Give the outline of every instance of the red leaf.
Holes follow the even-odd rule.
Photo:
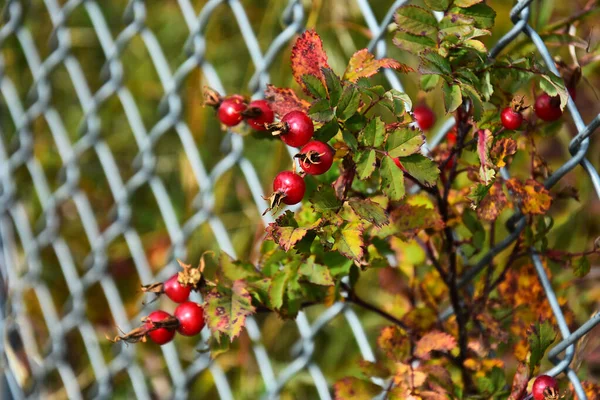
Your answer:
[[[310,94],[306,88],[302,80],[302,76],[307,74],[315,76],[325,84],[322,68],[329,68],[327,56],[323,48],[321,39],[317,33],[313,30],[307,30],[298,38],[292,49],[291,58],[291,65],[294,78],[307,94]]]
[[[275,113],[282,117],[286,114],[292,111],[302,111],[306,113],[310,107],[310,103],[302,99],[298,98],[294,91],[288,88],[279,88],[272,85],[268,84],[265,92],[265,96],[271,107]]]
[[[391,68],[404,73],[415,71],[412,68],[393,59],[389,58],[375,59],[375,56],[366,49],[362,49],[354,53],[350,60],[347,68],[344,74],[344,78],[354,82],[363,77],[369,77],[377,73],[380,68]]]
[[[520,363],[515,374],[513,379],[510,397],[509,396],[508,400],[520,400],[526,393],[528,383],[529,379],[529,369],[524,363]]]

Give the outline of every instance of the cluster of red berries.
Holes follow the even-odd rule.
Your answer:
[[[187,265],[180,263],[184,270],[177,273],[162,283],[155,283],[142,286],[142,291],[154,293],[158,295],[164,294],[178,305],[172,315],[162,310],[153,311],[146,317],[142,319],[142,325],[128,333],[116,337],[113,341],[124,341],[130,343],[145,341],[147,337],[156,344],[162,345],[172,341],[176,333],[186,336],[194,336],[199,334],[205,325],[204,310],[201,304],[188,300],[192,290],[196,290],[199,284],[201,275],[199,271]]]
[[[215,91],[209,88],[205,88],[204,94],[205,100],[205,104],[211,106],[216,109],[219,120],[223,125],[230,127],[236,126],[244,120],[251,128],[261,131],[265,131],[267,125],[273,122],[274,118],[274,113],[266,100],[253,100],[249,102],[242,96],[237,94],[223,98]]]
[[[554,378],[547,375],[541,375],[536,378],[533,384],[532,391],[532,395],[534,400],[557,400],[561,397],[559,397],[558,383]]]

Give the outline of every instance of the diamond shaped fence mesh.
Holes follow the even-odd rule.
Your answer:
[[[157,8],[157,2],[137,0],[107,2],[88,0],[9,0],[4,4],[0,38],[0,279],[0,316],[3,381],[0,385],[1,398],[123,398],[188,397],[191,393],[208,398],[232,399],[241,386],[243,398],[276,398],[284,391],[293,390],[297,398],[331,399],[332,367],[319,356],[319,336],[337,335],[360,352],[362,359],[375,361],[371,343],[354,309],[342,302],[309,315],[302,313],[287,328],[294,332],[269,349],[263,344],[273,322],[260,316],[247,320],[248,339],[240,341],[238,351],[221,363],[212,362],[207,352],[196,352],[202,341],[190,341],[153,348],[110,344],[103,336],[114,333],[114,325],[129,331],[152,306],[140,310],[139,284],[163,280],[177,269],[176,259],[197,259],[204,250],[219,249],[233,256],[251,257],[271,215],[259,216],[267,205],[262,197],[266,182],[290,159],[283,147],[219,130],[215,122],[205,121],[201,106],[201,87],[204,83],[223,93],[246,82],[246,91],[258,97],[288,59],[289,43],[307,24],[307,4],[297,0],[265,2],[172,0]],[[557,320],[563,340],[548,354],[555,366],[548,374],[566,373],[580,399],[586,398],[577,375],[571,368],[576,342],[600,321],[599,313],[572,333],[568,327],[540,258],[532,249],[532,260]],[[371,38],[367,47],[379,57],[386,56],[390,25],[395,10],[407,1],[349,1],[331,3],[332,13],[353,11],[361,15]],[[600,196],[600,177],[586,157],[590,137],[600,123],[600,115],[586,125],[572,99],[567,105],[578,132],[568,147],[572,157],[545,181],[550,189],[567,173],[581,165]],[[492,59],[522,32],[528,36],[551,71],[558,75],[552,57],[538,34],[528,24],[531,1],[519,1],[510,13],[514,26],[490,52]],[[460,283],[465,286],[523,231],[526,218],[516,212],[512,233],[466,272]],[[454,125],[453,119],[446,121],[428,145],[432,149]],[[395,72],[384,72],[390,86],[402,90],[402,85]],[[352,39],[339,37],[342,46],[352,47]],[[135,79],[137,73],[154,77],[152,81]],[[26,65],[25,70],[14,70],[14,65]],[[278,23],[260,23],[268,18]],[[451,308],[440,317],[450,317]]]

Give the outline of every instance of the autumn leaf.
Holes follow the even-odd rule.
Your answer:
[[[455,338],[447,333],[437,331],[433,331],[428,333],[417,342],[415,352],[415,356],[425,360],[429,359],[431,351],[450,351],[456,347],[457,343]]]
[[[412,68],[393,59],[388,58],[376,59],[375,56],[366,49],[362,49],[354,53],[350,60],[347,68],[344,74],[344,78],[355,83],[359,78],[366,78],[376,74],[380,68],[389,68],[394,69],[403,73],[412,72]]]
[[[294,217],[294,213],[288,210],[283,214],[274,222],[269,224],[266,230],[267,234],[266,239],[271,239],[277,243],[283,250],[288,251],[297,243],[304,238],[308,231],[317,227],[321,223],[320,219],[308,226],[304,227],[299,227],[297,222]]]
[[[387,356],[389,358],[396,361],[401,361],[410,355],[410,342],[408,336],[395,325],[383,328],[377,340],[377,345]]]
[[[421,387],[425,383],[427,379],[427,373],[423,372],[418,368],[413,368],[413,366],[409,364],[398,362],[400,363],[396,363],[396,370],[394,376],[394,381],[395,385],[400,387],[414,389]]]
[[[384,390],[384,389],[370,381],[352,377],[345,377],[335,383],[334,385],[335,400],[370,400]]]
[[[313,30],[306,30],[296,41],[292,49],[291,56],[291,64],[293,75],[296,81],[303,89],[308,94],[310,94],[302,78],[305,75],[311,75],[319,79],[326,86],[325,78],[321,68],[329,68],[327,56],[323,48],[323,45],[320,36]]]
[[[524,363],[520,363],[514,376],[512,384],[510,396],[509,396],[508,400],[521,400],[526,393],[529,379],[530,379],[529,371],[527,367]]]
[[[600,400],[600,384],[595,383],[588,381],[583,381],[581,383],[588,400]],[[575,400],[580,400],[580,398],[576,395],[574,399]],[[572,383],[571,386],[572,388]]]
[[[524,184],[515,178],[512,178],[506,182],[507,187],[520,202],[522,212],[526,214],[545,214],[551,206],[552,198],[548,190],[540,183],[532,179],[528,179]]]
[[[478,142],[477,143],[477,151],[480,161],[480,181],[487,185],[492,181],[495,175],[495,171],[491,167],[491,163],[489,155],[489,149],[493,138],[490,130],[479,130],[477,133]]]
[[[225,334],[233,341],[240,333],[245,324],[246,317],[253,314],[255,310],[251,303],[251,296],[246,287],[246,283],[242,280],[236,280],[233,284],[230,290],[223,288],[214,288],[205,295],[205,305],[204,307],[208,325],[210,329],[219,341],[219,333]]]
[[[307,113],[311,104],[302,99],[298,98],[294,91],[288,88],[279,88],[267,83],[267,88],[265,91],[265,97],[275,113],[282,117],[292,111],[301,111]]]
[[[315,262],[315,256],[311,256],[299,267],[298,273],[303,276],[309,281],[315,284],[319,285],[328,286],[332,286],[334,283],[329,270],[326,266],[319,264]]]
[[[504,209],[508,203],[508,199],[503,190],[501,183],[495,182],[489,189],[488,195],[482,199],[477,208],[477,213],[480,218],[487,221],[492,221],[496,219]]]
[[[491,156],[496,160],[495,163],[497,167],[501,168],[506,165],[505,158],[512,155],[516,153],[517,149],[517,144],[515,140],[511,138],[501,138],[495,143],[491,151]]]
[[[359,223],[351,223],[342,228],[338,229],[333,236],[334,242],[332,249],[340,252],[341,254],[350,259],[358,260],[362,259],[364,252],[364,247],[363,230]]]
[[[440,215],[436,209],[430,208],[423,205],[414,205],[406,203],[402,203],[395,207],[390,216],[392,222],[398,231],[409,237],[416,235],[419,232],[426,229],[432,229],[439,231],[443,229],[445,225]]]

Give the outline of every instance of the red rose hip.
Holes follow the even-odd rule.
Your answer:
[[[163,290],[166,295],[173,301],[177,303],[181,303],[187,300],[192,289],[191,286],[186,285],[182,285],[178,280],[179,273],[177,273],[163,283]]]
[[[188,336],[195,336],[201,331],[205,324],[203,308],[197,303],[189,301],[180,304],[175,310],[174,315],[179,321],[179,327],[177,330],[181,335]]]
[[[563,112],[560,108],[560,100],[558,96],[551,97],[547,93],[543,93],[536,98],[534,109],[537,116],[541,119],[548,122],[556,121],[561,117]]]
[[[291,171],[283,171],[276,176],[273,182],[273,189],[276,193],[280,193],[282,197],[281,201],[288,205],[298,204],[304,196],[306,188],[303,178]]]
[[[333,163],[334,151],[328,144],[318,141],[311,141],[302,148],[300,152],[296,157],[300,159],[300,164],[302,168],[307,174],[316,175],[322,174],[328,171]]]
[[[256,130],[263,131],[267,130],[265,124],[271,124],[274,119],[274,113],[270,106],[268,102],[264,100],[254,100],[248,104],[248,108],[246,112],[250,114],[246,119],[246,121],[250,127]]]
[[[523,117],[521,113],[515,110],[511,107],[507,107],[502,110],[500,115],[502,124],[504,128],[512,130],[516,130],[522,125]]]
[[[532,389],[533,400],[550,400],[559,399],[558,388],[557,382],[554,378],[547,375],[541,375],[535,379]]]
[[[301,111],[291,111],[284,116],[280,122],[269,125],[267,128],[275,134],[279,134],[283,142],[292,147],[299,147],[303,146],[309,142],[314,132],[314,126],[312,121],[307,114]]]
[[[164,328],[152,329],[156,327],[153,322],[159,323],[170,318],[171,316],[169,313],[159,310],[150,313],[147,318],[146,322],[144,324],[145,328],[149,330],[148,335],[151,340],[155,343],[161,345],[165,344],[171,341],[175,334],[175,329],[170,329]]]
[[[225,125],[230,127],[238,125],[242,121],[243,117],[242,113],[246,110],[247,106],[244,102],[242,97],[238,95],[234,95],[226,98],[221,102],[218,108],[217,114],[220,121]]]
[[[414,108],[413,113],[418,125],[421,130],[428,130],[434,125],[435,121],[435,115],[429,107],[425,105],[419,105]]]

